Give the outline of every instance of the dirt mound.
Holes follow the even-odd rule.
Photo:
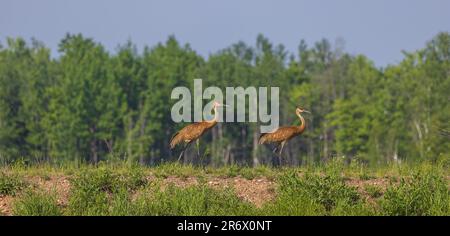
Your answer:
[[[219,186],[227,187],[231,187],[235,189],[237,195],[242,199],[251,203],[252,203],[258,207],[262,206],[264,203],[274,199],[275,197],[275,193],[274,189],[276,184],[266,178],[258,178],[250,180],[240,177],[235,177],[233,178],[214,178],[209,181],[208,184],[213,187],[221,187]]]
[[[206,176],[201,179],[194,177],[168,176],[164,178],[159,178],[153,175],[146,176],[147,182],[160,181],[163,187],[172,184],[178,187],[186,187],[205,183],[213,188],[225,188],[230,187],[234,189],[238,197],[259,207],[265,203],[274,200],[276,196],[275,190],[276,186],[276,182],[264,177],[260,177],[252,179],[247,179],[240,176],[232,177]],[[53,175],[49,176],[35,176],[25,177],[32,188],[37,189],[56,194],[58,205],[63,207],[67,205],[70,194],[71,186],[69,176],[63,175]],[[380,178],[364,180],[356,178],[350,178],[345,181],[349,186],[353,186],[357,188],[358,192],[368,200],[372,201],[370,194],[367,191],[367,186],[377,186],[383,194],[389,184],[389,178]],[[21,192],[14,196],[0,196],[0,214],[5,215],[12,215],[12,204],[14,200],[20,198]],[[133,195],[139,194],[137,191]]]
[[[275,183],[265,178],[257,178],[251,180],[240,177],[227,178],[223,177],[210,177],[206,179],[208,185],[214,188],[221,188],[230,187],[234,189],[239,198],[254,204],[259,208],[264,203],[271,200],[275,197],[274,189]],[[34,176],[26,177],[26,179],[33,189],[37,189],[56,194],[58,205],[62,206],[66,206],[69,198],[71,185],[68,176],[60,175],[54,175],[50,176]],[[188,177],[168,176],[168,177],[161,179],[163,186],[166,186],[172,184],[178,187],[185,187],[199,184],[199,179],[195,177]],[[5,215],[12,215],[12,204],[15,199],[19,199],[21,194],[20,193],[15,196],[0,196],[0,214]],[[155,176],[147,176],[147,181],[153,181],[157,179]]]
[[[262,206],[262,204],[275,198],[275,193],[275,183],[271,181],[266,178],[256,178],[251,180],[240,177],[227,178],[225,177],[209,177],[206,179],[206,183],[213,188],[233,188],[236,192],[237,196],[244,200],[254,204],[258,207]],[[198,178],[194,177],[187,177],[187,178],[175,176],[168,176],[162,180],[163,187],[171,184],[177,187],[186,187],[199,184],[200,182]],[[146,179],[150,181],[157,179],[155,177],[151,176]]]
[[[4,196],[0,195],[0,215],[11,215],[12,211],[11,209],[11,205],[13,200],[13,197],[11,196]]]

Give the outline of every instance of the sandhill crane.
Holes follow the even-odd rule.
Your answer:
[[[301,125],[299,126],[292,126],[282,127],[278,128],[275,132],[261,134],[261,135],[259,139],[259,144],[270,143],[275,143],[277,146],[273,151],[275,154],[278,148],[280,150],[278,155],[279,159],[279,163],[281,166],[281,156],[285,143],[292,138],[299,135],[303,133],[306,127],[306,124],[304,119],[301,115],[301,113],[305,112],[310,113],[310,112],[301,108],[297,107],[296,110],[296,114],[299,118],[301,121]]]
[[[216,125],[218,120],[218,116],[217,107],[224,106],[229,106],[224,104],[221,104],[215,101],[213,104],[214,116],[212,120],[193,123],[183,128],[179,131],[175,133],[172,137],[170,141],[170,149],[174,149],[176,145],[183,142],[184,146],[182,151],[179,156],[178,161],[180,160],[183,155],[189,144],[196,140],[197,144],[197,153],[200,157],[199,144],[199,138],[207,131]]]

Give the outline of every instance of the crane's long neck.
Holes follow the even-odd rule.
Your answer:
[[[306,124],[304,119],[298,111],[297,115],[299,118],[301,122],[301,124],[302,125],[298,126],[298,131],[296,132],[301,133],[305,130],[306,127]]]
[[[214,118],[211,120],[207,121],[207,123],[208,123],[212,126],[213,126],[217,123],[218,119],[218,117],[217,106],[215,106],[213,107],[214,113]]]

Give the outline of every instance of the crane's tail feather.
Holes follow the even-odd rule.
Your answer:
[[[171,138],[169,144],[170,142],[170,149],[173,149],[181,140],[180,136],[179,135],[178,136],[179,132],[176,132]]]
[[[263,144],[267,141],[266,138],[267,133],[264,133],[260,135],[259,139],[258,143],[259,141],[259,144]]]

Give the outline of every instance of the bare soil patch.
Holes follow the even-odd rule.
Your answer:
[[[207,185],[213,188],[233,188],[235,191],[238,197],[255,205],[258,207],[262,206],[265,202],[269,201],[275,198],[275,182],[265,178],[256,178],[251,180],[241,177],[234,177],[230,178],[222,177],[207,177],[205,180]],[[182,187],[182,188],[200,184],[200,180],[195,177],[187,177],[187,178],[175,176],[168,176],[162,180],[162,186],[163,188],[170,184],[171,184],[177,187]],[[153,176],[150,176],[146,178],[149,181],[153,181],[157,178]]]
[[[0,195],[0,215],[4,215],[8,216],[12,214],[11,204],[13,200],[13,197],[11,196],[4,196]]]

